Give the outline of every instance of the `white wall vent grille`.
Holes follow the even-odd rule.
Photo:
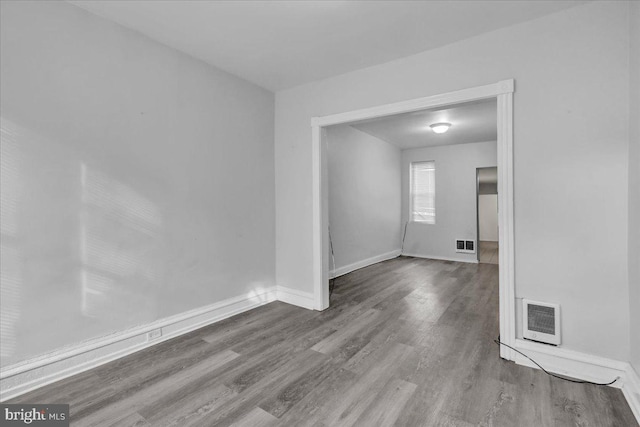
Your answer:
[[[558,345],[561,343],[560,328],[560,306],[555,304],[540,302],[523,299],[523,338],[554,345]]]

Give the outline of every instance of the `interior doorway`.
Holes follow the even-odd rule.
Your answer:
[[[313,249],[312,265],[313,269],[314,309],[323,311],[329,307],[329,272],[328,193],[326,148],[322,142],[323,129],[329,126],[443,106],[484,99],[495,98],[497,102],[497,146],[499,222],[500,226],[499,279],[499,321],[501,341],[508,345],[500,347],[500,357],[509,360],[515,360],[515,352],[511,349],[516,343],[515,301],[513,179],[513,104],[514,80],[504,80],[496,83],[420,98],[353,111],[312,118],[311,122],[312,146],[312,207],[313,219],[312,223]]]
[[[477,217],[477,229],[478,233],[477,237],[478,245],[477,258],[479,263],[492,264],[499,264],[499,231],[498,208],[498,187],[497,182],[498,172],[497,167],[489,167],[485,168],[477,168],[476,173]]]

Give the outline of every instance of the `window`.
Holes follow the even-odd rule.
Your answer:
[[[429,224],[435,224],[435,161],[425,161],[423,162],[412,162],[410,165],[410,220],[414,222],[419,222]]]

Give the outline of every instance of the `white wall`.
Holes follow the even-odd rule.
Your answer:
[[[51,350],[274,285],[274,203],[273,94],[64,2],[1,2],[0,84],[2,120],[2,367]]]
[[[337,270],[376,257],[400,250],[401,228],[401,154],[397,147],[347,125],[329,127],[326,132],[328,159],[328,177],[329,189],[328,194],[329,222]],[[330,258],[329,258],[329,268],[334,269]]]
[[[628,116],[629,100],[629,5],[622,2],[591,2],[568,10],[465,40],[431,51],[276,93],[276,275],[278,284],[312,292],[312,221],[311,118],[487,84],[510,78],[516,80],[514,139],[516,296],[561,303],[563,316],[563,348],[629,361],[629,304],[627,231],[628,221]],[[593,205],[607,207],[593,210]]]
[[[630,336],[631,340],[631,360],[637,372],[640,373],[640,119],[640,2],[630,2],[630,53],[630,116],[629,181],[629,275],[631,322]]]
[[[435,161],[436,203],[436,224],[426,224],[409,222],[403,252],[405,254],[430,258],[440,258],[472,262],[477,262],[477,254],[456,253],[455,239],[477,240],[476,196],[476,167],[495,167],[497,163],[497,146],[495,141],[477,143],[439,146],[407,150],[402,151],[403,182],[402,189],[403,200],[402,204],[404,221],[409,221],[409,185],[410,163],[420,161]]]
[[[497,195],[493,194],[483,194],[478,196],[478,216],[479,238],[482,241],[498,242],[498,222]]]

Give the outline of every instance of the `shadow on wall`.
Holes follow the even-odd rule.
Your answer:
[[[2,116],[0,145],[1,153],[0,184],[1,206],[1,252],[0,321],[1,359],[3,368],[10,364],[69,344],[70,334],[78,341],[112,332],[114,327],[124,327],[154,320],[158,314],[157,299],[151,296],[151,288],[159,283],[163,278],[162,234],[163,219],[159,207],[131,187],[90,166],[68,150],[53,142],[44,139]]]
[[[143,322],[146,318],[142,313],[155,313],[154,299],[148,297],[153,283],[157,283],[163,275],[153,261],[158,257],[157,251],[160,243],[158,239],[162,224],[162,218],[159,211],[151,201],[137,193],[130,187],[101,172],[89,168],[84,162],[80,166],[80,173],[82,205],[80,222],[81,298],[81,310],[84,316],[106,319],[116,319],[126,314],[132,322]],[[131,318],[131,313],[137,313],[139,318]]]
[[[17,325],[20,318],[20,310],[23,261],[19,246],[18,235],[18,208],[19,196],[22,192],[20,176],[20,161],[15,127],[3,119],[0,128],[0,285],[0,357],[3,361],[11,358],[16,351]]]

